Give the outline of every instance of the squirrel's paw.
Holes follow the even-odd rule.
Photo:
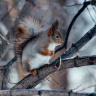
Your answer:
[[[54,55],[54,51],[50,51],[50,56],[53,56]]]
[[[37,75],[37,71],[38,70],[34,69],[30,71],[31,74],[36,75]]]

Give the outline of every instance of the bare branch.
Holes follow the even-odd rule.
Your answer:
[[[16,95],[20,96],[22,95],[26,96],[30,96],[28,95],[33,96],[90,96],[88,95],[92,96],[96,96],[96,93],[89,93],[91,94],[87,93],[80,93],[69,91],[65,91],[61,90],[63,91],[57,90],[36,90],[28,89],[30,90],[26,89],[22,89],[18,90],[0,90],[0,95],[4,96],[2,95],[6,96],[4,95],[8,96],[12,95],[13,96],[18,96]]]
[[[31,74],[26,77],[14,86],[12,89],[18,89],[29,88],[33,88],[38,84],[42,81],[40,80],[42,80],[52,73],[58,70],[59,64],[59,60],[58,62],[53,64],[53,63],[44,67],[41,68],[37,70],[38,74],[34,76],[35,75],[31,75]],[[62,59],[61,65],[60,66],[60,70],[65,69],[77,67],[91,65],[96,65],[96,56],[88,56],[84,57],[77,57],[70,59]]]

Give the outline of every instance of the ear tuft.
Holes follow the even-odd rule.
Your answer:
[[[54,23],[53,23],[51,28],[52,30],[52,35],[54,35],[54,32],[58,29],[59,23],[58,19],[56,19]]]
[[[57,30],[59,25],[59,22],[57,18],[54,23],[52,25],[53,29],[54,27],[56,31]]]

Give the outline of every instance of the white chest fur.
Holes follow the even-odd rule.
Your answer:
[[[50,64],[49,61],[51,58],[51,56],[44,56],[40,54],[37,53],[35,58],[31,59],[29,64],[30,64],[31,71],[32,69],[36,69],[40,67],[45,64]],[[50,51],[53,51],[58,44],[54,43],[51,43],[48,48]]]
[[[56,43],[51,43],[48,48],[50,51],[54,50],[55,48],[58,44]]]
[[[49,64],[49,60],[51,59],[51,56],[44,56],[40,54],[36,54],[36,57],[35,58],[31,60],[29,64],[30,64],[31,70],[34,69],[36,69],[40,67],[45,64]]]

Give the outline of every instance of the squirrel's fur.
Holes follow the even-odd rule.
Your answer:
[[[23,78],[23,74],[22,76],[23,72],[22,66],[21,62],[22,64],[22,51],[25,46],[27,43],[28,42],[37,35],[39,35],[41,30],[41,25],[40,25],[38,20],[32,18],[32,17],[29,16],[22,19],[20,19],[18,20],[17,18],[17,22],[18,22],[14,28],[15,34],[16,34],[15,47],[15,52],[17,59],[16,64],[17,64],[16,68],[17,67],[18,74],[20,75],[19,78]]]
[[[22,51],[27,42],[31,40],[29,39],[32,39],[32,35],[34,37],[35,35],[36,37],[37,33],[38,35],[41,30],[41,27],[39,23],[40,22],[34,19],[29,16],[29,17],[24,18],[20,20],[15,28],[16,39],[15,46],[15,52],[17,57],[21,57],[22,55]],[[19,59],[21,58],[16,58]]]
[[[24,76],[24,75],[28,74],[32,72],[32,70],[36,69],[47,63],[48,64],[50,59],[54,54],[55,48],[56,46],[62,44],[63,42],[63,38],[59,31],[58,32],[58,27],[59,23],[58,20],[55,21],[50,28],[43,32],[39,22],[40,21],[36,20],[29,16],[30,17],[26,17],[20,20],[15,28],[16,39],[15,46],[15,51],[17,58],[17,62],[19,69],[20,73],[19,73],[21,80]]]

